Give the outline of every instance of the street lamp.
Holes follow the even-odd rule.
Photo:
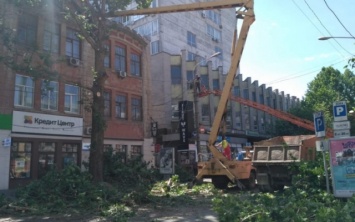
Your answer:
[[[201,153],[200,152],[200,141],[199,122],[199,113],[198,99],[197,86],[198,88],[200,84],[200,78],[198,74],[196,74],[197,69],[196,69],[198,65],[199,65],[204,61],[200,61],[194,66],[193,71],[194,75],[193,82],[193,89],[194,99],[195,117],[195,124],[196,140],[197,154]],[[212,58],[217,56],[221,54],[221,52],[216,52],[207,58],[206,61],[207,62]],[[199,87],[199,92],[200,92],[200,88]]]
[[[338,38],[349,39],[355,39],[354,37],[335,37],[331,36],[329,37],[321,37],[317,39],[319,40],[323,40],[334,39]]]

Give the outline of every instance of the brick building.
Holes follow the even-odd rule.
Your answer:
[[[92,68],[94,64],[94,52],[88,43],[77,37],[75,28],[67,24],[58,13],[44,12],[42,14],[20,11],[8,5],[2,5],[1,9],[8,27],[14,32],[17,43],[16,49],[22,51],[19,61],[23,61],[24,57],[28,56],[25,49],[37,45],[40,51],[50,54],[51,58],[57,61],[53,68],[59,76],[42,75],[35,77],[24,71],[15,71],[2,64],[0,66],[0,119],[0,138],[2,142],[0,146],[0,190],[12,188],[26,184],[32,180],[40,178],[49,170],[53,168],[61,169],[68,164],[72,163],[82,166],[82,161],[88,161],[90,140],[91,113],[85,108],[90,105],[91,97],[91,88],[93,80]],[[115,150],[125,152],[128,158],[138,154],[143,154],[146,160],[152,160],[151,150],[152,140],[150,134],[150,114],[149,57],[145,40],[127,28],[122,26],[112,33],[108,43],[109,53],[105,60],[108,78],[105,84],[105,114],[107,122],[107,128],[104,141],[107,146],[112,146]],[[41,60],[35,58],[31,65],[40,65]],[[5,47],[1,47],[1,54],[11,53]]]

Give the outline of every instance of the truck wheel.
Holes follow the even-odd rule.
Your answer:
[[[268,179],[268,184],[260,185],[258,185],[260,191],[263,192],[273,192],[274,190],[272,185],[271,184],[271,179],[269,174]]]
[[[225,176],[214,176],[212,179],[212,184],[213,184],[215,188],[220,189],[226,189],[228,187],[229,179]]]
[[[284,190],[284,185],[282,184],[276,184],[278,185],[273,185],[273,189],[275,190],[282,191]]]
[[[256,187],[256,176],[255,172],[251,172],[250,175],[249,179],[247,181],[246,187],[251,190],[254,190]]]

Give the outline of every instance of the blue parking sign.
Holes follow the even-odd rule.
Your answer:
[[[346,101],[337,101],[333,103],[333,111],[334,121],[346,121],[347,119],[347,112]]]
[[[322,111],[318,112],[316,112],[313,114],[314,118],[315,133],[317,137],[325,137],[325,129],[326,129],[325,125],[325,121],[324,116]]]

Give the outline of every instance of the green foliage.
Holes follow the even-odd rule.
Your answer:
[[[307,135],[315,133],[313,132],[298,126],[286,121],[278,120],[277,120],[275,124],[275,136],[294,135]],[[312,107],[308,106],[304,101],[301,101],[300,105],[293,107],[288,110],[289,113],[300,118],[308,120],[313,121],[313,112]]]
[[[349,70],[345,70],[343,74],[339,71],[331,67],[323,67],[314,80],[308,84],[308,88],[307,92],[305,96],[305,103],[315,111],[323,111],[325,115],[326,122],[328,126],[331,126],[333,113],[332,113],[333,101],[347,101],[348,107],[355,107],[355,81],[354,74]]]
[[[323,159],[322,154],[318,153],[315,161],[296,163],[290,167],[290,171],[294,171],[293,186],[286,188],[283,192],[265,193],[242,193],[235,195],[228,194],[215,197],[213,201],[214,208],[218,215],[221,222],[238,221],[269,222],[288,221],[313,221],[311,222],[337,221],[352,222],[355,214],[355,196],[346,200],[335,198],[333,195],[326,192],[326,184],[323,163]],[[329,162],[329,157],[327,154],[326,161]]]
[[[67,210],[69,211],[75,209],[89,208],[89,209],[107,204],[110,199],[114,197],[115,193],[114,190],[108,188],[101,185],[94,185],[91,181],[91,176],[85,172],[81,172],[79,167],[72,165],[60,171],[53,170],[40,179],[35,181],[18,191],[18,206],[31,206],[34,212],[40,213],[41,212],[56,212],[62,210]]]

